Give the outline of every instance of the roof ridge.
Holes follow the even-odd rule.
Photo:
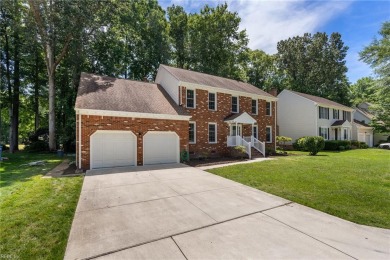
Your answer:
[[[136,82],[147,84],[157,85],[159,83],[154,82],[146,81],[131,79],[119,78],[111,76],[102,75],[93,73],[81,72],[81,74],[90,75],[92,75],[100,77],[108,78],[118,80],[123,80],[127,81]]]

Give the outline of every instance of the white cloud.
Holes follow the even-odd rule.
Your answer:
[[[276,53],[276,45],[278,41],[307,32],[312,33],[317,31],[319,27],[325,25],[330,19],[344,11],[351,4],[353,0],[342,1],[314,0],[309,1],[301,0],[289,0],[277,1],[269,0],[267,1],[259,0],[171,0],[164,0],[159,2],[165,8],[173,4],[183,6],[189,12],[198,12],[206,3],[213,6],[227,2],[230,10],[238,12],[242,20],[240,29],[246,29],[250,41],[248,46],[253,49],[261,49],[268,53]]]
[[[306,32],[312,33],[317,31],[319,27],[325,25],[332,17],[336,16],[346,9],[352,2],[350,1],[268,1],[242,0],[238,2],[236,1],[230,1],[230,10],[238,12],[242,20],[241,25],[241,29],[246,29],[250,40],[249,45],[252,49],[261,49],[269,53],[276,53],[276,45],[278,41],[297,35],[301,35]]]

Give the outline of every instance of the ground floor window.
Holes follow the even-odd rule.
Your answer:
[[[208,129],[208,133],[209,143],[217,143],[217,127],[216,123],[209,123]]]
[[[190,122],[189,125],[189,143],[196,143],[196,126],[195,122]]]
[[[330,139],[329,138],[329,128],[321,127],[319,127],[319,136],[321,136],[326,140]]]
[[[266,141],[267,143],[271,143],[272,141],[272,128],[271,126],[267,126],[266,129]]]
[[[349,139],[348,136],[348,129],[344,129],[344,140],[348,140]]]

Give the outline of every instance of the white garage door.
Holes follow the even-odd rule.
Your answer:
[[[143,139],[144,157],[144,165],[151,164],[174,163],[180,163],[179,154],[179,138],[176,133],[172,132],[156,132],[152,131],[147,133],[146,133]]]
[[[99,130],[90,137],[91,160],[91,169],[101,168],[108,167],[131,166],[136,166],[136,136],[132,132],[126,131],[103,131]]]

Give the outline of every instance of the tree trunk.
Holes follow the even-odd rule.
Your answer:
[[[34,112],[35,118],[34,127],[35,133],[39,127],[40,122],[39,119],[39,52],[38,47],[35,51],[35,68],[34,79]]]
[[[19,35],[17,30],[15,30],[14,39],[14,72],[13,77],[14,81],[13,84],[12,107],[11,133],[12,132],[10,143],[10,152],[18,151],[18,145],[19,141],[18,137],[19,131],[19,108],[20,76],[20,63],[19,50],[20,42]]]
[[[49,81],[49,149],[52,151],[56,150],[56,143],[55,122],[55,75],[54,71],[48,75]]]

